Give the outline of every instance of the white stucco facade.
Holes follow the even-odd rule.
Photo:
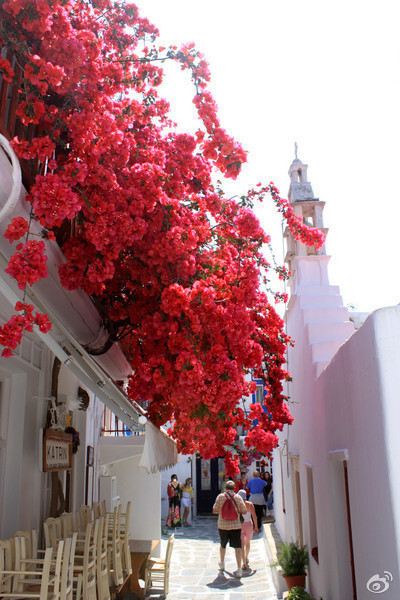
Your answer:
[[[400,380],[400,307],[383,308],[371,314],[356,331],[343,304],[338,287],[329,285],[327,266],[329,259],[323,252],[310,255],[290,239],[291,293],[286,316],[288,334],[295,339],[295,346],[288,351],[288,368],[293,378],[288,387],[291,412],[295,419],[294,424],[282,432],[274,463],[274,495],[276,524],[284,541],[297,540],[308,546],[310,557],[307,586],[315,597],[327,600],[373,599],[378,588],[386,600],[397,600],[400,587],[399,570],[400,475],[398,465],[400,438],[398,433]],[[291,202],[296,204],[296,212],[302,216],[302,201],[292,195]]]
[[[64,407],[72,426],[80,433],[80,445],[73,459],[71,475],[67,484],[66,471],[60,471],[59,476],[64,494],[69,490],[69,511],[76,511],[86,500],[86,491],[90,489],[88,503],[101,499],[99,480],[105,474],[116,477],[117,491],[124,508],[129,499],[132,503],[131,532],[136,539],[159,539],[161,531],[161,513],[160,470],[177,462],[176,444],[151,424],[140,425],[141,408],[131,404],[115,381],[124,380],[131,371],[128,362],[117,344],[95,360],[83,349],[83,345],[100,346],[105,342],[106,334],[99,315],[90,298],[80,291],[70,292],[61,287],[57,274],[58,266],[64,259],[58,243],[46,241],[49,276],[28,289],[26,302],[32,302],[38,312],[47,312],[53,322],[51,333],[42,334],[36,330],[26,334],[11,358],[0,357],[0,538],[4,539],[17,530],[36,529],[40,538],[43,522],[49,515],[51,492],[51,474],[42,471],[41,456],[41,433],[48,425],[48,410],[55,380],[57,384],[57,401]],[[6,322],[12,314],[16,300],[22,299],[22,292],[4,270],[15,246],[2,236],[13,216],[29,216],[24,187],[15,185],[18,178],[17,159],[9,147],[8,154],[14,158],[11,165],[0,146],[0,324]],[[104,402],[116,411],[121,422],[142,435],[134,436],[139,444],[123,448],[117,438],[108,439],[108,446],[114,446],[112,460],[101,446]],[[80,410],[79,388],[84,389],[89,398],[88,410]],[[56,378],[51,375],[56,355],[62,363]],[[93,466],[87,469],[87,448],[93,448]],[[7,145],[3,137],[1,144]]]

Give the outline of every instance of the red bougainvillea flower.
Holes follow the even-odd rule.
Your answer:
[[[46,264],[48,258],[45,254],[45,245],[43,241],[32,240],[24,244],[17,244],[17,251],[10,259],[5,272],[16,279],[20,289],[25,289],[27,284],[31,285],[48,275]]]
[[[292,421],[283,390],[286,345],[291,342],[265,288],[270,267],[263,253],[263,246],[271,242],[252,210],[254,202],[270,194],[296,239],[319,248],[323,242],[322,233],[303,224],[272,184],[251,190],[239,200],[226,198],[221,188],[212,184],[216,172],[235,180],[246,160],[246,150],[223,129],[215,102],[209,90],[210,73],[203,55],[191,44],[157,48],[157,28],[140,15],[135,4],[105,0],[6,0],[0,7],[0,36],[5,56],[14,56],[23,76],[18,88],[19,135],[11,142],[19,158],[26,160],[35,179],[28,190],[32,221],[41,223],[43,239],[59,239],[66,260],[59,268],[60,284],[69,290],[81,289],[91,296],[109,336],[105,345],[92,350],[99,354],[118,341],[132,367],[128,394],[145,408],[149,417],[156,425],[167,424],[183,453],[199,452],[204,458],[226,456],[227,476],[235,477],[242,463],[271,452],[277,443],[276,431]],[[195,136],[180,132],[170,119],[168,103],[159,96],[158,88],[164,77],[162,61],[175,60],[194,82],[194,102],[200,122]],[[33,238],[26,219],[16,216],[5,233],[11,243],[26,236],[25,243],[18,244],[6,270],[22,289],[47,276],[45,244]],[[11,356],[25,332],[36,326],[44,333],[51,327],[48,318],[22,302],[10,320],[0,327],[0,344],[4,347],[3,356]],[[265,383],[264,404],[255,405],[247,416],[242,408],[242,399],[253,393],[252,372]],[[1,58],[0,74],[8,83],[15,77],[9,61]],[[237,432],[242,425],[246,429],[245,450],[239,448]],[[288,278],[287,269],[278,268],[278,276]],[[283,301],[286,295],[278,291],[274,299]],[[65,242],[65,232],[72,232]]]
[[[11,224],[7,228],[5,234],[4,232],[4,237],[8,239],[11,243],[17,240],[26,235],[29,229],[29,225],[25,218],[19,217],[13,217]]]

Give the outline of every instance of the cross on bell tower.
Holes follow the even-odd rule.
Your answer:
[[[289,201],[297,216],[301,218],[308,226],[318,228],[326,235],[328,231],[323,224],[323,212],[325,204],[315,197],[313,191],[311,184],[307,178],[307,173],[308,165],[304,164],[297,156],[298,148],[297,143],[295,143],[295,158],[291,164],[289,169],[290,185],[288,195]],[[308,247],[301,242],[294,239],[288,227],[286,227],[284,234],[287,249],[285,261],[293,275],[289,283],[292,287],[295,276],[297,262],[294,257],[326,256],[325,244],[318,250],[313,247]]]

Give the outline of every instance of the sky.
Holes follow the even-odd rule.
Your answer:
[[[400,278],[397,258],[400,252],[400,189],[400,37],[398,33],[400,6],[399,0],[383,0],[379,3],[368,0],[338,0],[334,3],[318,0],[249,0],[245,3],[233,0],[135,0],[141,14],[158,26],[163,45],[194,42],[209,63],[212,79],[210,88],[218,105],[221,124],[248,152],[248,162],[238,180],[224,184],[229,196],[243,194],[248,186],[273,181],[286,198],[289,186],[288,169],[294,157],[294,142],[298,143],[298,156],[308,167],[308,177],[316,197],[325,202],[324,224],[329,230],[326,245],[327,254],[331,257],[329,268],[330,284],[339,285],[344,304],[364,313],[400,303]],[[195,131],[197,127],[192,100],[194,91],[188,73],[168,66],[166,85],[162,93],[170,102],[173,117],[184,131]],[[281,222],[270,201],[256,211],[265,230],[270,233],[277,258],[282,261]]]

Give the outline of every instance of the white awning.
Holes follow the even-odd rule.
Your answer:
[[[173,466],[178,462],[179,458],[176,443],[163,431],[156,428],[153,424],[148,421],[145,427],[145,444],[139,466],[144,467],[148,473],[153,473],[164,470]]]

